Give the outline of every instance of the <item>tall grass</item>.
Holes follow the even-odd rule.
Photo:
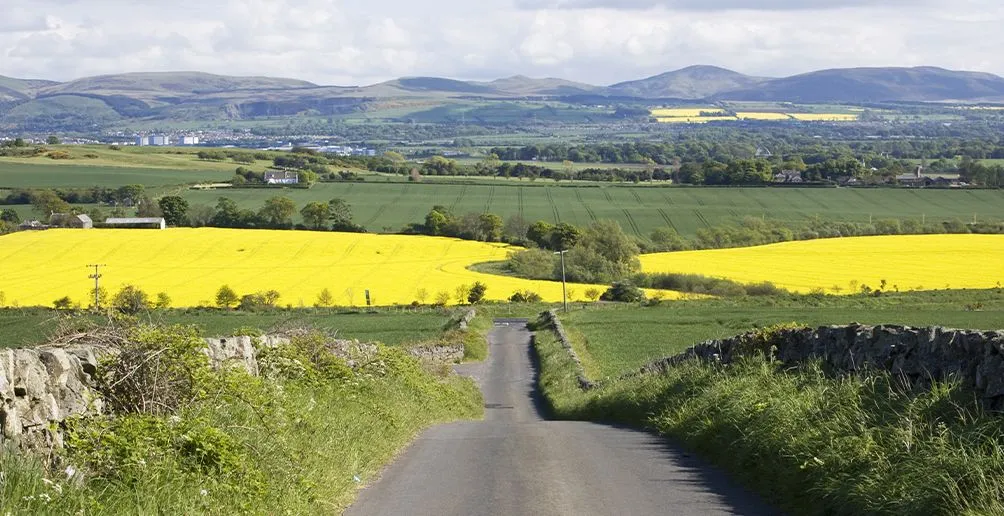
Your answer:
[[[630,378],[585,393],[578,389],[573,365],[549,331],[538,333],[535,346],[542,363],[541,388],[556,417],[608,421],[646,427],[678,441],[725,468],[780,507],[795,514],[843,515],[874,514],[1004,514],[1004,426],[999,415],[983,412],[968,393],[955,385],[943,384],[922,390],[905,390],[894,376],[881,372],[839,378],[828,376],[815,363],[794,369],[785,369],[759,355],[727,367],[693,361],[679,365],[665,374]]]
[[[52,466],[29,454],[6,452],[0,455],[0,506],[9,514],[302,514],[337,513],[351,502],[357,489],[373,479],[378,470],[425,427],[439,422],[480,416],[482,401],[474,382],[459,377],[432,374],[399,349],[382,348],[374,361],[357,373],[340,380],[275,382],[242,374],[228,376],[223,394],[208,397],[167,418],[127,416],[76,421],[66,450]]]

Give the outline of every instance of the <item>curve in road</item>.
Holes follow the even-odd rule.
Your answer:
[[[485,398],[486,417],[483,421],[446,424],[429,429],[383,473],[381,480],[361,492],[357,502],[345,513],[353,516],[376,515],[640,515],[778,514],[758,499],[731,483],[721,472],[705,466],[657,436],[640,431],[589,422],[549,421],[537,388],[535,362],[525,321],[498,321],[489,336],[491,357],[483,364],[462,367],[479,381]]]

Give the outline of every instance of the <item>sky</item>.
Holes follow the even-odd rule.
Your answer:
[[[785,76],[825,68],[867,66],[939,66],[952,69],[983,71],[1004,75],[999,49],[1004,47],[1004,4],[997,0],[295,0],[201,0],[197,2],[151,0],[0,0],[0,75],[63,81],[90,75],[128,72],[193,70],[221,74],[293,77],[327,85],[365,85],[403,76],[441,76],[462,79],[487,80],[519,74],[534,77],[556,77],[602,85],[636,79],[695,64],[715,65],[758,76]]]

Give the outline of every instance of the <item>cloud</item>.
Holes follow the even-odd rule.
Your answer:
[[[516,0],[516,4],[519,8],[532,10],[543,9],[593,9],[598,8],[624,10],[662,8],[673,10],[715,11],[726,10],[777,11],[802,10],[822,10],[859,7],[892,6],[916,6],[929,3],[923,0],[749,0]]]
[[[1004,7],[995,0],[803,0],[704,0],[428,0],[206,0],[179,8],[177,3],[148,0],[34,0],[0,20],[0,75],[67,80],[89,75],[133,71],[196,70],[222,74],[287,76],[324,84],[368,84],[403,76],[436,76],[487,80],[516,74],[558,77],[597,84],[609,84],[656,74],[694,64],[713,64],[755,75],[779,76],[832,67],[930,64],[949,68],[1004,72],[998,49],[1004,46]]]

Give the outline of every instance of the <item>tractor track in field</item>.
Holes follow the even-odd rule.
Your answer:
[[[554,218],[556,224],[561,223],[561,220],[559,212],[552,196],[551,187],[544,187],[545,193],[552,210]]]
[[[485,207],[484,213],[490,213],[492,204],[494,200],[494,198],[496,191],[496,187],[493,185],[489,187],[487,199]]]
[[[458,195],[449,206],[450,212],[454,212],[459,202],[463,199],[466,194],[468,189],[468,185],[464,184],[461,189]]]
[[[587,214],[591,221],[597,221],[597,216],[591,208],[583,199],[581,195],[580,189],[575,189],[576,196],[578,200],[583,206],[587,213]]]
[[[671,228],[678,233],[680,232],[673,222],[671,218],[665,210],[659,207],[657,210],[661,217]]]
[[[640,237],[642,234],[638,226],[633,217],[628,209],[622,208],[621,210],[624,214],[634,234]]]

